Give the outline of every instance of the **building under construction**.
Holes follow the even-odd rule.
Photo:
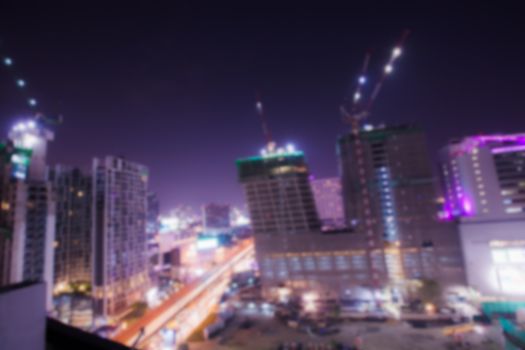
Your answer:
[[[372,272],[371,278],[379,285],[392,284],[402,286],[407,281],[421,279],[431,279],[440,281],[444,285],[460,285],[464,283],[463,263],[457,227],[454,223],[438,221],[437,189],[424,134],[420,129],[413,125],[373,128],[369,126],[357,133],[349,132],[338,139],[338,155],[340,162],[344,206],[347,223],[358,234],[366,237],[368,264]]]

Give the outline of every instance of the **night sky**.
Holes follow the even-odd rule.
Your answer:
[[[524,131],[525,75],[525,27],[521,11],[508,7],[490,8],[480,4],[469,6],[451,5],[426,9],[395,3],[395,8],[377,4],[373,7],[308,7],[306,2],[279,6],[263,5],[268,3],[247,1],[235,6],[217,0],[211,8],[201,1],[161,7],[129,7],[132,2],[106,2],[84,2],[84,9],[74,1],[65,6],[0,4],[0,36],[3,53],[9,52],[45,113],[64,115],[64,122],[56,131],[56,139],[50,147],[50,162],[77,165],[89,170],[92,157],[113,154],[146,164],[150,169],[151,189],[159,193],[163,211],[180,204],[197,206],[209,201],[243,204],[242,193],[236,179],[235,159],[258,153],[264,143],[254,105],[256,89],[261,92],[272,133],[280,143],[292,142],[305,152],[315,177],[335,176],[337,172],[335,145],[337,135],[348,128],[340,122],[339,105],[357,73],[367,48],[373,49],[373,70],[378,73],[404,27],[412,30],[395,73],[386,83],[371,116],[371,123],[419,123],[428,133],[432,154],[450,138],[479,133],[512,132]],[[2,66],[0,70],[0,127],[3,137],[15,120],[27,113],[23,98]]]

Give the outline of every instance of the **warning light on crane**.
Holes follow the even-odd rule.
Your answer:
[[[9,66],[11,66],[13,64],[13,60],[9,57],[5,57],[3,60],[4,65]]]
[[[393,50],[392,53],[393,58],[396,58],[400,56],[402,52],[401,48],[396,46]]]
[[[28,101],[29,106],[33,107],[37,105],[38,104],[36,99],[34,98],[29,98]]]

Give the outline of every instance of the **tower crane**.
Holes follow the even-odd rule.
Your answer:
[[[389,58],[384,66],[380,77],[371,91],[368,97],[364,96],[366,91],[365,86],[369,83],[368,78],[368,69],[371,57],[371,52],[366,52],[364,59],[353,95],[345,98],[340,108],[343,121],[351,125],[353,133],[357,134],[359,130],[359,123],[370,115],[373,106],[382,88],[387,77],[393,73],[395,64],[402,54],[403,46],[410,33],[410,30],[404,30],[391,52]]]
[[[260,118],[263,135],[266,143],[265,147],[267,152],[272,153],[275,151],[276,145],[275,141],[274,141],[265,116],[264,109],[260,94],[258,92],[256,95],[256,103],[255,105],[257,114]]]
[[[33,115],[34,120],[48,126],[56,125],[62,123],[62,115],[54,116],[47,115],[38,110],[38,104],[39,106],[38,100],[29,93],[28,83],[19,73],[16,68],[15,60],[10,56],[0,52],[1,63],[6,69],[11,76],[13,80],[15,85],[19,90],[24,97],[27,105]]]
[[[353,95],[346,96],[340,108],[342,116],[344,122],[351,125],[352,140],[354,148],[354,155],[357,165],[359,177],[360,193],[362,199],[360,203],[364,217],[364,225],[366,229],[368,244],[374,247],[373,223],[373,219],[371,215],[371,194],[367,185],[367,180],[365,176],[365,162],[363,148],[360,135],[360,122],[367,118],[370,114],[373,106],[382,88],[387,77],[393,73],[395,64],[398,60],[402,53],[403,46],[410,32],[406,29],[401,35],[395,46],[394,46],[377,82],[371,90],[366,88],[368,82],[368,68],[370,64],[371,56],[370,52],[366,53],[358,76]],[[368,259],[370,263],[370,267],[373,272],[373,278],[376,279],[377,277],[372,261],[372,256],[368,252]]]

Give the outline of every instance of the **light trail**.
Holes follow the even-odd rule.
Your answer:
[[[203,292],[212,290],[212,286],[219,282],[223,276],[234,269],[236,265],[252,255],[254,251],[253,241],[249,240],[232,249],[226,255],[223,263],[213,268],[195,281],[184,287],[178,292],[169,297],[164,303],[150,310],[140,319],[118,333],[113,338],[113,340],[127,345],[131,345],[139,335],[142,329],[144,329],[144,333],[140,342],[142,343],[162,329],[167,324],[173,321],[178,314],[191,307],[192,302],[198,299]],[[192,334],[190,330],[184,330],[183,333]],[[195,327],[199,326],[196,323]]]

